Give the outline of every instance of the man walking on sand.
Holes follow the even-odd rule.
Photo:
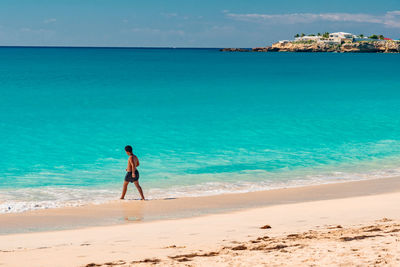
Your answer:
[[[129,155],[128,163],[126,171],[127,171],[125,178],[125,181],[124,181],[122,194],[120,199],[124,199],[127,189],[129,182],[133,182],[135,185],[140,194],[142,200],[145,200],[141,186],[139,184],[139,173],[137,169],[139,165],[139,161],[136,155],[134,155],[132,151],[132,147],[128,144],[125,148],[126,154]]]

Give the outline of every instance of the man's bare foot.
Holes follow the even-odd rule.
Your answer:
[[[123,196],[122,198],[121,196],[120,200],[124,200]]]

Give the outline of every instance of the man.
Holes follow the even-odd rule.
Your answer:
[[[124,199],[127,189],[129,182],[133,182],[135,185],[140,194],[142,200],[145,200],[142,189],[138,182],[139,178],[139,173],[137,169],[139,165],[139,161],[136,155],[134,155],[132,151],[132,147],[128,144],[125,148],[126,154],[129,156],[127,169],[126,170],[127,172],[125,177],[125,181],[124,181],[122,194],[120,199]]]

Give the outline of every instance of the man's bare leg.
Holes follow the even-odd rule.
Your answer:
[[[141,196],[142,200],[145,200],[145,198],[143,194],[143,192],[141,186],[140,186],[138,181],[134,181],[134,183],[136,187],[139,192],[139,193]]]
[[[125,181],[124,181],[122,194],[120,199],[124,199],[125,195],[126,195],[127,189],[129,182]]]

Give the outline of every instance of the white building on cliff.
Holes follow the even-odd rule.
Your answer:
[[[295,41],[310,41],[328,43],[341,43],[347,41],[352,41],[358,36],[351,34],[353,33],[340,32],[336,32],[334,33],[330,33],[328,38],[321,35],[307,35],[295,38]]]
[[[329,41],[336,43],[341,43],[347,41],[353,41],[357,36],[354,35],[350,33],[342,32],[338,32],[334,33],[330,33],[329,36]]]
[[[331,33],[330,32],[329,37],[320,35],[310,35],[300,36],[295,38],[295,41],[306,42],[328,43],[333,44],[340,44],[344,42],[365,41],[378,41],[380,40],[370,39],[367,37],[362,37],[355,35],[351,33],[343,32],[334,32],[336,33]],[[287,42],[286,39],[285,42]]]

